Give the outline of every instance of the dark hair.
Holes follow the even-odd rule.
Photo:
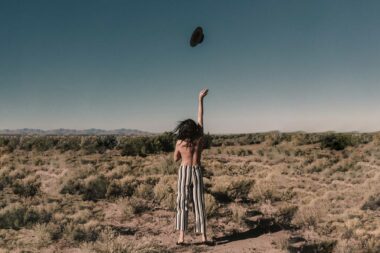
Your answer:
[[[177,126],[172,133],[176,134],[177,140],[181,140],[190,142],[191,143],[195,140],[203,135],[203,131],[201,126],[197,124],[194,120],[190,119],[185,119],[187,120],[180,121]]]

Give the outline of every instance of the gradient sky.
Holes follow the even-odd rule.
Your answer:
[[[205,101],[205,127],[207,132],[220,133],[252,132],[273,130],[290,131],[302,130],[309,131],[371,131],[380,130],[380,1],[332,1],[279,0],[275,1],[170,0],[106,1],[62,0],[30,1],[0,0],[0,129],[29,128],[53,129],[58,128],[100,128],[104,129],[131,128],[155,132],[172,130],[179,119],[196,118],[198,91],[205,86],[211,90]],[[198,24],[204,28],[205,36],[204,43],[192,49],[189,45],[189,36]]]

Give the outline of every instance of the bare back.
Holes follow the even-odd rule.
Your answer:
[[[186,141],[178,140],[176,144],[177,147],[176,147],[181,156],[182,161],[181,162],[182,165],[201,165],[202,142],[202,137],[193,142],[192,144]]]

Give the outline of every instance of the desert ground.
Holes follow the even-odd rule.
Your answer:
[[[186,245],[176,246],[178,233],[175,229],[175,207],[178,163],[173,162],[170,146],[160,151],[137,144],[139,152],[128,152],[129,148],[137,147],[134,143],[118,137],[99,143],[99,137],[34,137],[6,136],[0,137],[0,252],[97,252],[101,253],[148,252],[318,252],[348,253],[353,252],[380,253],[380,133],[365,134],[351,133],[344,134],[330,133],[319,134],[271,132],[260,134],[213,136],[210,146],[203,154],[204,177],[208,236],[216,242],[215,246],[200,245],[201,237],[194,233],[193,214],[190,210],[189,229],[185,237]]]

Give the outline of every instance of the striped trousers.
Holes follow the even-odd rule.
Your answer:
[[[195,233],[206,233],[206,215],[205,211],[204,190],[203,180],[202,175],[201,166],[181,165],[178,170],[178,185],[177,198],[176,229],[186,231],[188,226],[188,202],[192,197],[195,220]]]

